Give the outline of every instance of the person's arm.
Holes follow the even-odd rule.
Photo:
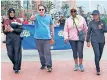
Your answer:
[[[6,35],[8,31],[9,33],[10,28],[9,21],[10,20],[6,19],[3,21],[4,32]]]
[[[22,31],[22,25],[18,25],[18,28],[14,29],[13,28],[13,32],[20,34]]]
[[[92,28],[91,30],[91,21],[89,24],[87,35],[87,37],[86,41],[89,42],[90,42],[91,32]]]
[[[35,14],[34,16],[33,14],[30,18],[30,20],[34,21],[36,18]]]
[[[91,27],[91,23],[90,21],[87,34],[86,43],[87,41],[87,46],[90,47],[90,41],[92,28]]]
[[[18,18],[17,23],[18,21],[18,27],[14,29],[12,27],[10,31],[15,33],[20,34],[22,31],[22,25],[20,20]]]
[[[51,33],[52,38],[54,39],[54,26],[52,25],[50,25]]]
[[[67,19],[65,22],[63,35],[64,35],[64,40],[66,44],[68,41],[68,34],[69,36],[68,32],[69,34],[68,25]]]
[[[107,23],[105,26],[105,30],[104,30],[107,34]]]
[[[51,35],[53,39],[54,37],[54,27],[53,22],[51,17],[50,19],[50,25]]]
[[[102,20],[103,24],[100,25],[102,26],[100,26],[103,31],[106,32],[107,32],[107,24],[103,21]]]

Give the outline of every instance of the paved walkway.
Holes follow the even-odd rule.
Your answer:
[[[35,50],[23,50],[23,57],[22,64],[22,68],[20,72],[20,74],[14,74],[13,70],[12,69],[12,65],[8,57],[7,56],[7,52],[5,46],[5,44],[2,44],[1,57],[1,62],[2,60],[1,67],[1,80],[106,80],[107,78],[107,42],[106,44],[102,58],[101,62],[100,66],[101,64],[101,75],[99,76],[95,75],[96,73],[94,61],[94,56],[92,48],[93,47],[87,48],[85,44],[84,53],[84,60],[85,72],[75,71],[77,72],[73,71],[74,65],[73,57],[72,54],[72,50],[52,50],[53,69],[54,70],[50,73],[46,72],[46,70],[40,70],[40,66],[38,52]],[[107,36],[106,38],[106,43],[107,41]]]
[[[2,79],[0,80],[107,80],[107,61],[101,61],[101,74],[103,75],[98,76],[94,74],[96,74],[94,63],[93,61],[84,61],[85,71],[86,72],[74,71],[73,70],[74,66],[73,61],[54,61],[53,64],[53,71],[50,73],[46,72],[46,70],[42,70],[38,69],[40,68],[40,65],[38,61],[36,62],[23,62],[22,65],[22,69],[19,74],[14,74],[14,72],[12,70],[12,64],[10,63],[2,63],[1,72],[2,70],[2,77],[1,75]]]

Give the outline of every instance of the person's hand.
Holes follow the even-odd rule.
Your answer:
[[[100,25],[98,25],[99,29],[102,29],[102,26]]]
[[[13,32],[14,29],[9,25],[6,25],[5,28],[5,32]]]
[[[12,32],[13,30],[13,28],[9,25],[8,24],[7,29],[8,32]]]
[[[35,20],[35,16],[33,14],[30,18],[30,20]]]
[[[50,44],[53,45],[55,43],[53,37],[50,41]]]
[[[91,46],[90,42],[87,42],[87,47],[90,47]]]
[[[9,32],[10,28],[9,29],[8,25],[5,25],[5,30],[3,31],[8,32]]]
[[[13,32],[15,30],[12,28],[10,28],[9,32]]]
[[[68,39],[66,39],[63,41],[67,44],[68,43]]]

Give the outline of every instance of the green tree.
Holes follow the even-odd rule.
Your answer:
[[[50,13],[51,8],[52,10],[53,5],[52,1],[47,1],[46,6],[48,14],[49,13]]]
[[[68,4],[64,4],[61,8],[63,12],[65,17],[67,17],[67,13],[69,8],[69,5]]]
[[[18,17],[20,15],[21,11],[22,11],[19,7],[18,1],[13,2],[15,1],[6,1],[2,0],[1,3],[1,15],[7,15],[9,13],[7,13],[9,9],[10,8],[14,8],[15,10],[15,15]],[[13,5],[16,4],[15,6]]]
[[[8,10],[11,6],[11,2],[9,1],[1,1],[1,15],[7,15],[7,12]]]

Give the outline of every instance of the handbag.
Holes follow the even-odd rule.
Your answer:
[[[84,30],[79,31],[75,22],[74,18],[73,17],[73,22],[75,25],[77,30],[78,36],[80,41],[85,41],[85,37],[86,33],[85,34]]]

